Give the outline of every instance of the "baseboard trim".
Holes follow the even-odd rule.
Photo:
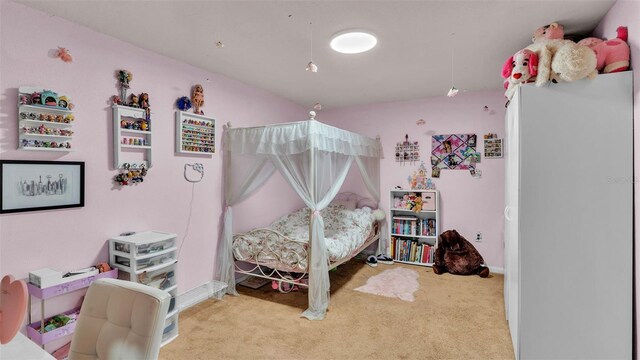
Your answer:
[[[504,268],[500,267],[495,267],[489,266],[489,270],[493,273],[500,274],[504,274]]]
[[[223,290],[226,288],[226,284],[219,281],[214,280],[207,283],[203,284],[184,293],[177,296],[177,307],[180,312],[198,304],[213,297],[220,300],[224,294]]]

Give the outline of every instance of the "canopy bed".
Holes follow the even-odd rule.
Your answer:
[[[295,283],[308,273],[308,308],[301,315],[312,320],[323,320],[329,304],[329,270],[348,260],[387,232],[366,216],[366,210],[346,212],[343,206],[329,206],[338,193],[352,164],[357,164],[365,186],[377,205],[380,200],[380,160],[382,153],[381,141],[320,123],[314,119],[315,113],[310,111],[310,120],[250,128],[232,128],[228,126],[224,134],[225,202],[223,237],[220,243],[218,264],[221,281],[228,283],[227,294],[238,295],[235,286],[235,271],[274,280]],[[247,198],[264,184],[277,170],[309,208],[302,212],[297,212],[277,221],[268,228],[236,235],[234,244],[232,207]],[[359,231],[341,237],[351,239],[350,245],[335,253],[327,251],[327,239],[335,240],[341,220],[348,217]],[[307,236],[301,236],[300,225],[296,229],[285,226],[293,221],[305,226],[308,218]],[[236,260],[254,264],[253,268],[249,270],[236,266]],[[378,241],[379,254],[386,251],[386,241]],[[325,216],[333,227],[325,233]],[[291,271],[300,278],[291,278]]]

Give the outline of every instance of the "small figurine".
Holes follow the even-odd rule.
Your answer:
[[[122,104],[122,100],[121,100],[120,96],[116,95],[113,95],[111,98],[112,104],[115,105],[120,105]]]
[[[53,106],[58,106],[58,94],[50,90],[46,90],[42,92],[40,100],[42,105]]]
[[[19,100],[21,105],[24,105],[28,103],[28,96],[23,94],[19,96],[20,100]]]
[[[131,100],[128,105],[129,106],[135,108],[139,108],[140,106],[138,102],[139,102],[139,97],[134,94],[131,95]]]
[[[194,113],[197,114],[204,115],[204,113],[201,109],[204,105],[204,94],[202,85],[198,84],[196,84],[193,90],[191,99],[194,107]]]
[[[187,96],[182,96],[184,97],[180,97],[177,101],[176,104],[179,110],[184,111],[185,111],[189,110],[192,106],[191,101]]]
[[[116,74],[118,79],[120,83],[121,92],[120,97],[123,101],[127,99],[127,89],[131,88],[130,87],[129,84],[132,79],[132,73],[126,70],[119,70]]]
[[[150,107],[149,102],[149,97],[148,93],[141,93],[138,98],[138,104],[140,108],[145,109],[149,108]]]
[[[34,92],[31,96],[31,104],[40,104],[41,100],[41,93],[38,92]]]
[[[58,47],[58,51],[57,52],[56,57],[60,58],[63,62],[67,63],[71,63],[73,61],[72,57],[69,52],[68,49],[62,47]]]
[[[59,107],[67,109],[69,104],[69,102],[67,96],[63,96],[65,95],[61,96],[60,96],[58,100],[58,105]]]

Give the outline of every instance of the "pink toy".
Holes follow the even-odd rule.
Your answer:
[[[600,72],[605,73],[610,73],[624,71],[629,68],[630,50],[628,43],[628,28],[621,26],[617,28],[617,38],[608,41],[596,38],[587,38],[578,42],[579,45],[587,46],[595,52],[597,61],[596,69]]]
[[[533,34],[532,41],[534,43],[544,39],[549,40],[560,39],[560,40],[564,39],[564,31],[563,26],[555,22],[548,25],[539,28],[535,30]]]
[[[509,100],[511,98],[518,84],[534,81],[537,74],[538,64],[538,58],[535,52],[528,49],[522,49],[506,60],[502,68],[502,77],[505,78],[504,86],[506,90],[505,95]]]
[[[6,344],[12,340],[21,327],[24,319],[27,308],[27,299],[28,293],[26,283],[22,280],[14,280],[12,275],[7,275],[1,279],[0,288],[0,344]]]

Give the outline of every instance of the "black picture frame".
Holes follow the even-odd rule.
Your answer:
[[[85,162],[63,161],[16,160],[0,160],[0,214],[22,212],[84,207],[85,195]]]

